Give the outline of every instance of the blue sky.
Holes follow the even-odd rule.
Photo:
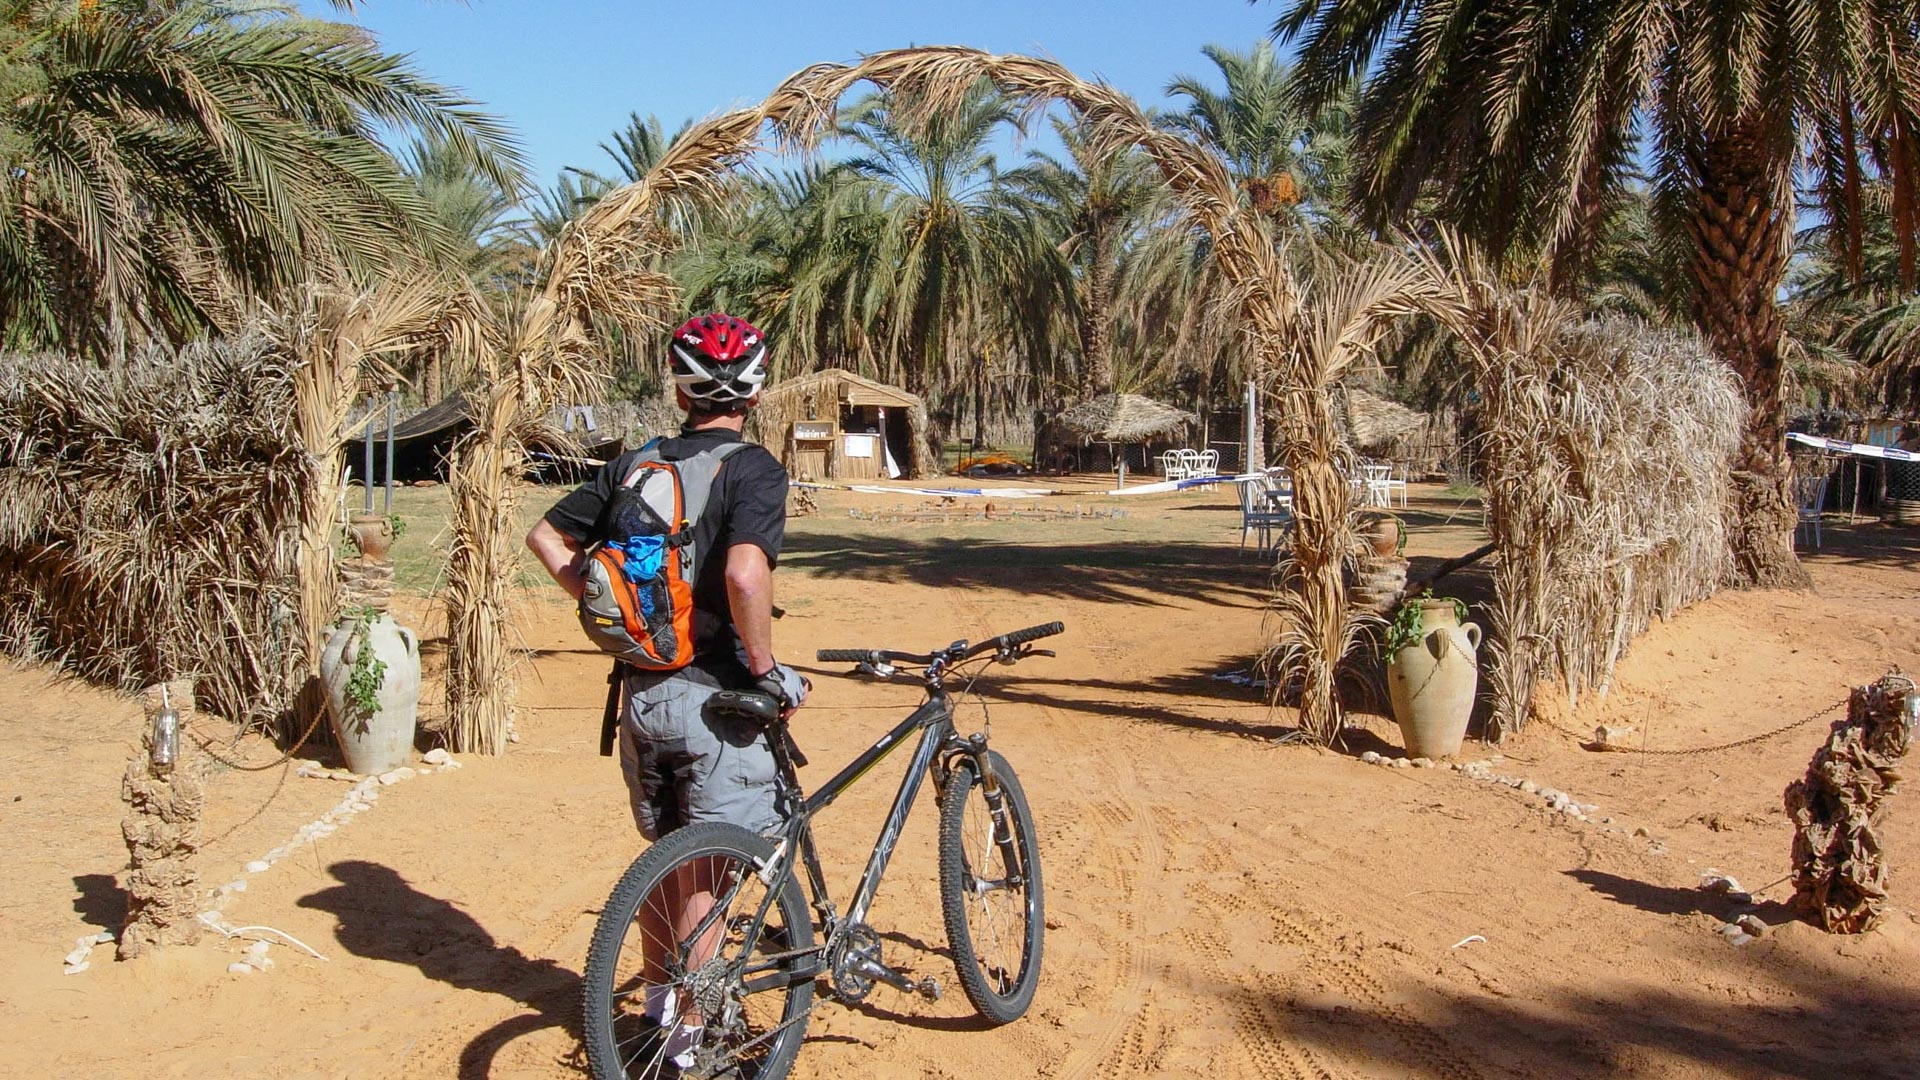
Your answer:
[[[962,44],[999,52],[1023,52],[1055,59],[1083,77],[1100,77],[1149,105],[1165,104],[1164,87],[1177,74],[1195,74],[1217,83],[1213,67],[1198,51],[1210,42],[1246,49],[1265,34],[1285,4],[1219,0],[1133,0],[1023,3],[1016,0],[952,0],[936,3],[878,0],[810,4],[728,0],[688,3],[600,0],[368,0],[355,15],[342,15],[317,0],[303,0],[303,8],[329,18],[352,19],[373,30],[390,51],[411,53],[421,73],[475,97],[519,132],[539,185],[549,185],[563,165],[605,168],[598,146],[634,112],[658,114],[670,133],[682,121],[757,102],[787,75],[814,62],[852,60],[864,53],[909,45]]]

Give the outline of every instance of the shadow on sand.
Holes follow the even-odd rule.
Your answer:
[[[420,892],[388,866],[360,860],[334,862],[328,869],[341,884],[302,897],[298,906],[328,912],[340,920],[336,936],[341,945],[358,956],[414,966],[429,978],[462,989],[484,991],[515,1001],[532,1010],[506,1019],[474,1037],[463,1050],[457,1075],[463,1080],[495,1077],[494,1059],[507,1044],[530,1033],[559,1026],[577,1039],[581,976],[548,960],[530,958],[515,947],[503,947],[471,916],[451,902]]]

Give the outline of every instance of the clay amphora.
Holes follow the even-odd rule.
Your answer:
[[[320,676],[326,691],[329,717],[337,742],[342,748],[348,768],[359,774],[378,774],[408,763],[413,747],[420,685],[420,664],[417,635],[384,612],[368,620],[353,619],[331,628],[320,662]],[[347,685],[364,640],[373,657],[385,664],[372,715],[364,715],[347,701]]]
[[[1360,534],[1376,557],[1387,558],[1396,556],[1399,552],[1404,525],[1400,519],[1391,515],[1383,515],[1364,523],[1360,529]]]
[[[374,562],[385,562],[393,542],[392,523],[386,515],[374,513],[361,512],[353,515],[349,523],[348,530],[356,546],[364,558]]]
[[[1421,607],[1422,629],[1420,640],[1390,656],[1386,674],[1392,707],[1401,730],[1407,756],[1438,759],[1459,753],[1474,703],[1478,677],[1477,654],[1482,632],[1476,624],[1459,622],[1452,600],[1413,601]]]

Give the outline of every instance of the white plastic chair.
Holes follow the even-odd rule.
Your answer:
[[[1396,490],[1399,495],[1399,506],[1404,509],[1408,504],[1409,468],[1405,462],[1397,461],[1390,466],[1390,470],[1384,482],[1385,486],[1383,506],[1391,507],[1393,494]]]
[[[1184,448],[1177,451],[1184,478],[1191,478],[1200,475],[1200,455],[1198,451],[1188,448]]]
[[[1210,448],[1199,452],[1197,470],[1193,475],[1208,477],[1219,475],[1219,450]]]
[[[1821,545],[1821,521],[1830,477],[1826,475],[1802,475],[1794,477],[1798,509],[1796,535],[1801,527],[1812,527],[1813,545],[1817,550]]]
[[[1243,516],[1240,548],[1243,553],[1248,534],[1257,531],[1259,538],[1259,553],[1264,556],[1273,548],[1271,537],[1276,527],[1283,530],[1291,525],[1291,488],[1287,489],[1285,509],[1276,509],[1267,483],[1259,479],[1241,480],[1236,484]]]
[[[1159,455],[1159,459],[1164,479],[1169,480],[1181,480],[1188,476],[1180,457],[1180,452],[1176,450],[1168,450]]]
[[[1356,491],[1360,505],[1367,507],[1385,507],[1390,505],[1389,483],[1391,466],[1367,462],[1357,465]]]

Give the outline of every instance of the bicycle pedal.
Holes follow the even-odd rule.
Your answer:
[[[941,996],[941,989],[937,980],[929,976],[919,981],[915,988],[918,994],[930,1001],[938,1001]]]

